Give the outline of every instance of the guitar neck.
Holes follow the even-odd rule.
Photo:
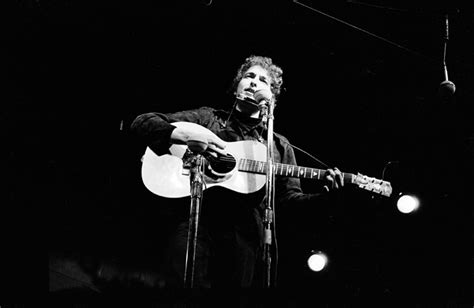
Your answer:
[[[273,167],[275,175],[300,178],[320,180],[320,179],[324,179],[327,171],[323,169],[296,166],[287,164],[275,163]],[[240,171],[261,174],[266,174],[267,170],[267,163],[265,162],[248,159],[240,159],[238,169]],[[341,172],[345,183],[352,183],[355,176],[354,174]]]
[[[359,174],[345,173],[341,172],[342,174],[344,183],[357,185],[359,187],[369,191],[381,194],[388,197],[392,194],[392,188],[389,182],[369,177]],[[320,180],[325,179],[326,174],[326,170],[314,168],[303,167],[292,165],[277,163],[275,163],[273,167],[275,175],[300,178]],[[267,163],[265,162],[248,159],[240,159],[238,166],[239,171],[261,174],[266,174],[267,170]]]

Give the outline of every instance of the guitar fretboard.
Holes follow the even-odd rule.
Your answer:
[[[325,178],[326,170],[314,168],[296,166],[287,164],[275,163],[273,167],[275,175],[319,180]],[[248,159],[240,159],[238,166],[239,171],[261,174],[266,174],[267,170],[267,163],[265,162]],[[353,175],[349,173],[342,173],[345,182],[352,183],[353,181]]]

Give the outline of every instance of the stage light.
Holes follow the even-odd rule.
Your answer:
[[[414,195],[410,194],[401,194],[397,202],[397,207],[399,211],[405,214],[407,214],[411,213],[419,208],[420,202],[418,198]]]
[[[308,266],[311,270],[315,272],[319,272],[323,270],[326,266],[328,262],[328,260],[327,256],[323,253],[319,251],[313,251],[311,255],[308,259],[307,262]]]

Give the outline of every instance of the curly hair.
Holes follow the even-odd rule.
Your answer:
[[[283,82],[282,73],[283,75],[283,70],[278,66],[273,63],[271,58],[267,57],[251,55],[252,56],[247,57],[244,63],[239,68],[235,77],[233,81],[232,89],[235,90],[238,84],[243,77],[244,73],[252,66],[258,65],[265,69],[268,73],[271,80],[270,85],[272,93],[277,97],[279,96]]]

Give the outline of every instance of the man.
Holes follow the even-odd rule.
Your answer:
[[[131,129],[157,155],[167,154],[171,144],[186,144],[191,140],[199,140],[208,145],[208,151],[226,155],[226,146],[231,142],[245,140],[257,140],[265,144],[267,137],[266,126],[262,116],[262,105],[257,102],[261,98],[263,102],[277,99],[282,85],[282,69],[273,63],[271,58],[259,56],[249,56],[240,67],[234,80],[233,89],[236,98],[229,112],[207,107],[167,114],[153,112],[140,115],[132,122]],[[199,287],[234,286],[243,287],[262,286],[261,270],[257,269],[262,265],[263,230],[262,219],[265,203],[265,188],[245,195],[222,187],[214,187],[205,191],[198,231],[198,242],[194,283]],[[327,169],[326,190],[319,194],[306,194],[302,193],[299,178],[275,177],[275,206],[293,206],[299,204],[316,204],[330,190],[339,188],[344,185],[340,170]],[[183,216],[170,243],[167,252],[169,256],[166,277],[166,286],[182,286],[183,284],[189,214]],[[284,136],[274,133],[274,162],[279,163],[296,165],[295,155],[288,141]],[[203,132],[184,126],[174,126],[172,122],[194,122],[209,130]],[[185,203],[189,206],[189,198]]]

